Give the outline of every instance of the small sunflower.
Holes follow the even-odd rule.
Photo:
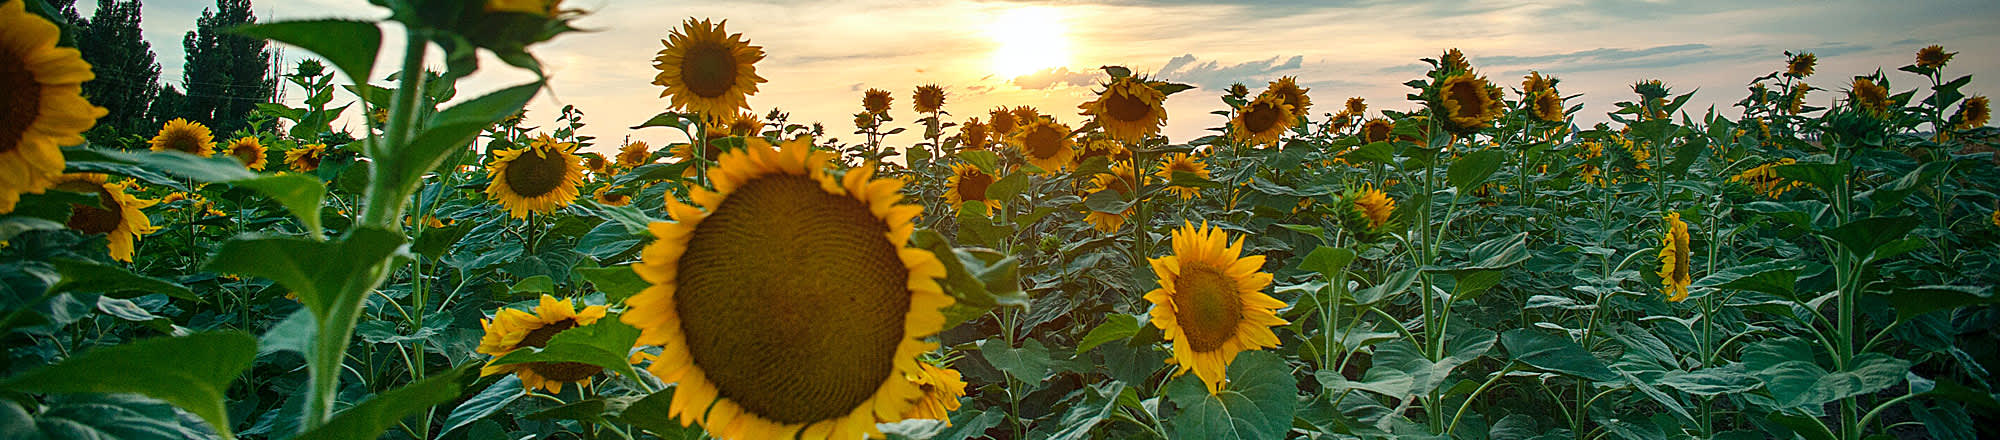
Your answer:
[[[992,136],[992,132],[989,126],[981,122],[979,118],[975,117],[960,125],[961,130],[960,137],[960,148],[966,150],[985,150]]]
[[[627,195],[615,194],[608,192],[612,189],[612,185],[605,185],[594,191],[593,196],[597,203],[608,206],[627,206],[632,202],[631,197]]]
[[[1003,106],[995,108],[989,112],[989,122],[993,135],[997,138],[1001,138],[1013,134],[1014,131],[1022,125],[1023,121],[1017,120],[1012,112]]]
[[[151,150],[156,152],[165,151],[177,151],[202,157],[211,157],[214,149],[212,132],[209,128],[197,122],[191,122],[184,119],[177,118],[166,123],[156,136],[150,139]]]
[[[1037,109],[1031,106],[1015,106],[1010,112],[1014,117],[1017,127],[1025,127],[1041,119],[1042,115]]]
[[[1148,137],[1157,135],[1167,119],[1166,109],[1162,105],[1167,96],[1136,77],[1127,76],[1114,79],[1096,99],[1079,105],[1083,115],[1092,116],[1111,138],[1122,142],[1137,143]]]
[[[1369,219],[1370,229],[1378,229],[1384,226],[1388,221],[1396,208],[1394,200],[1388,197],[1386,193],[1373,187],[1372,184],[1365,184],[1359,191],[1359,196],[1354,199],[1354,205]]]
[[[1127,160],[1131,158],[1131,153],[1123,144],[1098,135],[1094,133],[1081,142],[1079,154],[1072,160],[1079,165],[1094,157],[1104,157],[1109,161]]]
[[[1350,97],[1345,101],[1344,111],[1348,114],[1355,117],[1361,117],[1366,115],[1367,105],[1364,99],[1360,97]],[[1303,114],[1305,112],[1301,111],[1299,113]]]
[[[1956,52],[1945,52],[1943,47],[1938,45],[1930,45],[1918,51],[1916,57],[1916,66],[1931,69],[1938,69],[1944,67],[1956,54]]]
[[[478,353],[491,355],[496,360],[516,350],[528,347],[543,348],[556,335],[573,328],[590,325],[606,316],[606,306],[588,306],[579,312],[571,299],[558,300],[552,296],[544,294],[532,312],[509,308],[500,308],[493,318],[480,320],[485,332],[477,349]],[[542,389],[552,393],[561,393],[566,383],[572,383],[587,387],[590,378],[602,371],[602,366],[572,362],[539,362],[489,365],[481,369],[481,376],[511,373],[517,375],[527,390]]]
[[[1168,154],[1164,159],[1165,163],[1156,174],[1164,181],[1171,182],[1176,172],[1192,174],[1205,179],[1210,178],[1210,172],[1202,161],[1185,153]],[[1167,188],[1171,192],[1184,201],[1190,200],[1199,195],[1200,188],[1174,185]]]
[[[1974,96],[1964,100],[1952,118],[1956,122],[1956,128],[1963,130],[1984,127],[1990,119],[1990,105],[1989,98],[1982,96]]]
[[[265,169],[267,162],[266,154],[267,150],[256,136],[247,136],[232,141],[226,148],[227,154],[236,159],[248,169],[260,171]]]
[[[1374,118],[1363,123],[1361,132],[1364,143],[1385,142],[1392,140],[1392,135],[1394,128],[1394,123],[1388,119],[1380,118]]]
[[[947,98],[946,93],[940,85],[930,84],[917,87],[914,91],[913,102],[913,109],[919,113],[936,113],[942,110]]]
[[[1447,78],[1438,86],[1435,110],[1448,121],[1452,131],[1464,134],[1476,132],[1490,125],[1504,110],[1500,101],[1493,96],[1491,92],[1495,87],[1484,78],[1465,71]]]
[[[569,205],[578,197],[578,187],[582,184],[584,166],[572,150],[576,144],[560,142],[544,135],[531,141],[528,147],[497,151],[493,162],[488,165],[488,175],[491,180],[485,191],[490,199],[498,201],[515,218],[523,218],[530,212],[547,213],[559,207]]]
[[[320,164],[327,149],[326,144],[312,143],[298,146],[285,152],[285,163],[293,172],[314,172]]]
[[[946,194],[947,201],[954,208],[958,207],[969,201],[976,201],[981,202],[986,216],[994,216],[994,211],[1002,208],[1002,201],[987,199],[986,190],[996,181],[995,177],[984,172],[972,165],[964,163],[958,163],[951,166],[953,173],[948,179],[948,190]]]
[[[739,34],[730,34],[725,29],[727,20],[717,23],[689,18],[680,29],[673,31],[663,43],[665,47],[655,59],[655,68],[660,71],[652,84],[666,87],[661,96],[670,98],[671,107],[708,115],[728,114],[748,107],[746,97],[759,91],[757,84],[767,81],[756,74],[755,63],[765,56],[761,46],[752,46]]]
[[[1283,102],[1281,97],[1265,92],[1242,108],[1231,123],[1232,133],[1238,141],[1260,146],[1275,146],[1282,135],[1296,119],[1291,107]]]
[[[1295,76],[1285,76],[1269,83],[1266,93],[1274,95],[1280,98],[1284,104],[1290,106],[1292,115],[1298,118],[1303,118],[1308,114],[1312,103],[1307,93],[1311,89],[1301,87],[1297,84]],[[1358,114],[1360,112],[1349,112]]]
[[[1797,163],[1793,158],[1782,158],[1775,162],[1760,165],[1730,178],[1730,182],[1740,183],[1749,186],[1757,193],[1775,199],[1789,191],[1803,186],[1804,182],[1794,181],[1780,177],[1775,170],[1775,167]]]
[[[1108,174],[1097,174],[1091,177],[1093,186],[1091,193],[1110,191],[1116,192],[1126,198],[1134,198],[1138,197],[1135,171],[1129,162],[1119,162],[1110,166]],[[1093,210],[1086,213],[1086,220],[1099,232],[1110,234],[1117,232],[1136,211],[1136,204],[1117,214],[1106,213]]]
[[[787,141],[777,149],[754,137],[749,148],[725,152],[712,176],[715,190],[691,189],[695,206],[667,200],[671,221],[651,224],[656,240],[647,246],[634,270],[652,285],[631,299],[622,320],[642,330],[639,343],[663,348],[649,369],[665,381],[679,383],[668,413],[685,424],[700,423],[718,438],[854,438],[880,435],[874,423],[902,416],[924,393],[909,377],[923,373],[918,356],[936,347],[922,339],[937,333],[945,323],[941,309],[953,303],[935,280],[946,276],[942,264],[928,251],[906,246],[922,206],[901,204],[900,185],[893,179],[874,179],[872,167],[854,168],[841,177],[828,173],[834,152],[814,151],[810,137]]]
[[[1249,90],[1246,85],[1239,83],[1234,83],[1226,89],[1226,93],[1230,96],[1238,98],[1243,98],[1248,96]]]
[[[53,187],[60,190],[97,196],[98,203],[92,207],[73,203],[66,227],[87,235],[102,234],[107,235],[109,256],[119,261],[131,262],[136,244],[140,237],[158,230],[142,210],[157,203],[152,200],[139,199],[126,193],[124,184],[107,182],[107,175],[95,173],[70,173],[55,177]]]
[[[1890,106],[1888,90],[1869,78],[1856,78],[1851,87],[1850,96],[1855,105],[1863,110],[1879,115],[1887,112]]]
[[[0,214],[13,212],[21,194],[36,194],[53,185],[66,166],[59,147],[66,144],[79,144],[85,141],[81,134],[91,128],[97,119],[107,114],[107,110],[93,105],[81,95],[80,84],[95,78],[90,65],[84,61],[77,49],[55,46],[61,34],[56,25],[38,15],[26,12],[25,1],[6,1],[0,5],[0,51],[0,107]]]
[[[1458,48],[1453,48],[1446,51],[1440,58],[1440,63],[1446,72],[1465,72],[1470,71],[1471,67],[1465,55]]]
[[[650,147],[645,141],[634,141],[622,147],[616,158],[618,166],[629,168],[634,168],[652,163]]]
[[[920,388],[923,394],[909,410],[902,414],[901,419],[927,419],[944,421],[946,426],[951,426],[948,413],[962,407],[958,399],[965,395],[966,383],[962,380],[960,372],[950,368],[937,366],[929,362],[919,362],[920,372],[906,375],[906,379]]]
[[[1035,119],[1024,127],[1011,139],[1011,143],[1029,163],[1041,169],[1043,173],[1052,173],[1068,167],[1075,154],[1069,127],[1051,120]]]
[[[1659,255],[1661,266],[1657,274],[1662,278],[1663,289],[1669,294],[1669,302],[1679,302],[1685,300],[1688,295],[1687,289],[1691,282],[1691,257],[1690,238],[1687,225],[1681,219],[1679,213],[1675,212],[1665,216],[1667,229],[1663,235],[1662,246]]]
[[[1787,69],[1784,75],[1794,78],[1803,78],[1813,74],[1817,58],[1814,54],[1808,53],[1800,53],[1790,57],[1787,62]]]
[[[1996,210],[1991,216],[1991,221],[1996,227],[2000,227],[2000,210]]]
[[[1787,113],[1794,114],[1798,114],[1802,112],[1806,100],[1806,96],[1812,88],[1806,83],[1800,81],[1786,97],[1783,106]]]
[[[1549,122],[1558,122],[1564,120],[1565,112],[1562,99],[1554,89],[1547,89],[1532,94],[1531,113],[1537,119]]]
[[[877,115],[886,114],[890,108],[893,98],[889,91],[872,88],[864,92],[862,103],[864,111],[870,114]]]
[[[728,133],[733,136],[746,137],[756,137],[762,135],[763,127],[763,123],[756,114],[745,112],[736,115],[728,119],[725,127]]]
[[[613,159],[607,158],[600,154],[592,154],[590,155],[579,155],[583,162],[584,168],[590,172],[593,177],[604,176],[608,175],[615,171],[616,165]]]
[[[1260,255],[1242,256],[1243,241],[1240,236],[1232,245],[1222,229],[1189,223],[1174,231],[1172,241],[1173,255],[1149,259],[1161,285],[1143,297],[1154,305],[1149,312],[1150,322],[1165,333],[1164,338],[1172,343],[1172,362],[1180,366],[1175,375],[1193,371],[1212,394],[1221,392],[1227,367],[1240,352],[1279,346],[1279,341],[1270,327],[1288,324],[1273,312],[1287,305],[1262,292],[1272,283],[1272,275],[1261,271],[1266,258]]]
[[[1537,71],[1531,71],[1530,75],[1524,77],[1522,92],[1527,96],[1532,96],[1544,90],[1553,90],[1554,79],[1550,77],[1544,77]]]

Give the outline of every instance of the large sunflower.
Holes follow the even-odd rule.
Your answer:
[[[1206,179],[1210,177],[1210,173],[1205,164],[1197,158],[1185,153],[1173,153],[1164,157],[1165,163],[1156,174],[1164,181],[1171,182],[1176,172],[1191,174]],[[1199,195],[1200,188],[1184,186],[1172,185],[1166,189],[1184,201],[1189,200]]]
[[[949,189],[946,194],[947,202],[955,208],[968,201],[975,201],[982,202],[985,215],[992,216],[995,210],[1002,208],[1002,202],[998,200],[987,199],[986,190],[996,181],[995,177],[982,171],[975,166],[965,163],[951,164],[953,174],[949,177],[948,185]]]
[[[1554,89],[1546,89],[1534,93],[1530,96],[1531,100],[1530,105],[1531,114],[1538,120],[1553,122],[1558,122],[1564,120],[1565,112],[1562,99]]]
[[[1012,146],[1017,149],[1028,162],[1041,169],[1041,173],[1052,173],[1067,167],[1075,155],[1069,127],[1051,120],[1035,119],[1023,127],[1011,140]]]
[[[1290,128],[1296,120],[1295,114],[1290,106],[1284,103],[1282,98],[1270,93],[1264,93],[1241,109],[1231,123],[1232,133],[1238,141],[1246,141],[1253,145],[1275,145],[1286,129]]]
[[[960,372],[950,368],[937,366],[929,362],[919,362],[921,372],[907,375],[906,379],[915,384],[922,390],[923,394],[910,409],[903,414],[901,419],[928,419],[945,421],[945,426],[951,426],[949,412],[960,408],[961,404],[958,399],[964,396],[966,383],[962,380]]]
[[[125,185],[118,183],[107,183],[107,175],[95,173],[70,173],[55,177],[53,188],[96,196],[98,200],[96,205],[73,204],[66,226],[83,234],[107,234],[109,256],[120,261],[131,262],[137,240],[143,235],[157,231],[142,209],[154,205],[156,201],[137,198],[125,192]]]
[[[1688,287],[1691,283],[1691,256],[1690,237],[1687,225],[1681,219],[1679,213],[1675,212],[1665,216],[1667,229],[1662,236],[1662,247],[1659,253],[1661,267],[1657,273],[1662,279],[1663,288],[1669,295],[1669,302],[1681,302],[1688,296]]]
[[[236,159],[248,169],[261,171],[265,169],[267,162],[266,154],[267,150],[256,136],[247,136],[232,141],[226,148],[227,154]]]
[[[1468,72],[1463,72],[1447,78],[1439,83],[1434,110],[1450,123],[1448,128],[1457,133],[1464,134],[1475,132],[1488,126],[1504,111],[1503,104],[1489,91],[1496,88],[1484,78]]]
[[[488,174],[491,181],[485,191],[489,198],[497,201],[516,218],[525,217],[529,211],[544,213],[571,203],[578,197],[584,168],[578,157],[571,151],[576,144],[559,142],[543,134],[524,148],[497,151],[495,160],[488,166]]]
[[[764,57],[763,47],[750,45],[740,34],[730,34],[725,29],[726,21],[711,24],[709,20],[697,21],[691,18],[685,21],[681,29],[673,31],[663,43],[665,47],[655,59],[655,68],[660,71],[652,84],[666,87],[661,96],[670,97],[670,107],[708,115],[728,114],[748,107],[746,97],[759,91],[757,84],[767,81],[756,74],[755,63]]]
[[[1297,84],[1295,76],[1285,76],[1269,83],[1266,93],[1278,96],[1285,104],[1291,106],[1291,114],[1298,118],[1303,118],[1307,116],[1312,103],[1307,93],[1311,89],[1301,87]],[[1350,109],[1361,102],[1350,100],[1348,107]],[[1360,111],[1349,110],[1358,115]]]
[[[834,153],[813,150],[810,137],[789,141],[776,150],[763,140],[752,138],[749,148],[725,152],[712,175],[715,190],[691,189],[694,206],[667,200],[671,222],[655,222],[650,229],[657,239],[646,247],[634,270],[652,286],[626,301],[630,308],[620,319],[641,329],[640,343],[663,347],[650,369],[664,381],[679,383],[668,413],[686,424],[699,423],[718,438],[854,438],[879,435],[874,426],[878,420],[898,420],[924,392],[906,377],[923,373],[917,356],[935,347],[922,339],[941,331],[944,319],[940,309],[953,303],[935,280],[946,275],[942,264],[930,252],[906,246],[922,206],[901,204],[900,185],[895,179],[874,179],[872,167],[854,168],[840,178],[828,172]]]
[[[1163,104],[1165,94],[1155,89],[1136,77],[1128,76],[1114,79],[1096,99],[1079,105],[1084,115],[1093,117],[1111,138],[1128,143],[1137,143],[1150,136],[1156,135],[1166,122],[1167,114]]]
[[[83,61],[77,49],[56,47],[60,30],[49,21],[25,11],[25,1],[0,2],[0,89],[5,91],[0,97],[0,214],[12,212],[22,193],[43,193],[66,167],[58,146],[85,142],[81,133],[91,128],[97,119],[107,114],[107,110],[93,105],[81,96],[80,84],[94,79],[91,66]]]
[[[890,108],[893,101],[893,96],[887,90],[875,89],[871,88],[865,92],[862,100],[863,110],[869,114],[878,115],[886,114]]]
[[[941,111],[946,102],[947,94],[940,85],[930,84],[916,87],[913,93],[914,110],[919,113],[935,113]]]
[[[1189,223],[1174,231],[1172,241],[1173,255],[1150,259],[1151,265],[1159,279],[1159,287],[1143,296],[1155,306],[1149,311],[1150,322],[1165,333],[1165,339],[1172,342],[1173,362],[1181,366],[1176,375],[1194,371],[1212,393],[1220,393],[1227,368],[1239,352],[1276,346],[1280,343],[1270,328],[1288,323],[1275,315],[1274,310],[1287,305],[1261,292],[1272,283],[1272,275],[1259,271],[1266,259],[1262,255],[1241,256],[1243,244],[1241,237],[1231,245],[1222,229]]]
[[[294,172],[314,172],[320,164],[327,149],[327,145],[316,143],[310,143],[293,148],[285,152],[285,164]]]
[[[209,128],[197,122],[191,122],[184,119],[177,118],[166,123],[163,127],[149,142],[152,151],[177,151],[202,157],[211,157],[214,149],[212,132]]]
[[[588,306],[579,312],[571,299],[558,300],[552,296],[543,294],[533,312],[510,308],[500,308],[493,318],[480,320],[485,332],[477,349],[478,353],[492,355],[495,361],[516,350],[528,347],[543,348],[556,335],[573,328],[590,325],[606,316],[606,307],[600,305]],[[482,368],[481,375],[516,374],[527,390],[542,389],[552,393],[561,393],[565,384],[573,382],[586,387],[591,377],[602,371],[602,367],[578,362],[537,362],[494,365],[490,364]]]
[[[1128,162],[1121,161],[1110,166],[1108,174],[1097,174],[1092,176],[1092,193],[1113,191],[1127,198],[1137,198],[1136,176],[1133,166]],[[1136,211],[1136,202],[1118,214],[1113,214],[1091,210],[1087,212],[1085,220],[1101,233],[1110,234],[1117,232]]]
[[[616,159],[619,166],[630,168],[634,168],[652,163],[650,147],[645,141],[633,141],[620,148],[620,152],[616,155]]]

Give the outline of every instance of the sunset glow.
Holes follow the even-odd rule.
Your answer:
[[[1002,77],[1010,78],[1046,69],[1064,66],[1070,59],[1070,46],[1062,13],[1058,9],[1050,7],[1022,7],[1000,13],[985,29],[985,35],[998,45],[991,55],[992,72]]]

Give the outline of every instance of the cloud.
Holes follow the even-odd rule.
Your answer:
[[[1260,61],[1245,62],[1225,66],[1214,60],[1202,62],[1194,54],[1184,54],[1171,59],[1158,70],[1155,77],[1177,82],[1190,83],[1209,89],[1222,89],[1234,83],[1250,83],[1267,81],[1281,72],[1297,70],[1303,66],[1303,55],[1294,55],[1279,63],[1280,57],[1276,56]]]
[[[1094,69],[1074,73],[1065,67],[1047,69],[1014,78],[1009,82],[1024,89],[1047,89],[1062,86],[1074,86],[1085,87],[1095,85],[1097,80],[1102,74]]]

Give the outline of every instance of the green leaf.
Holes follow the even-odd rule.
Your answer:
[[[1575,342],[1565,337],[1529,329],[1514,329],[1502,333],[1500,339],[1502,344],[1509,352],[1514,360],[1548,371],[1566,374],[1601,382],[1617,381],[1619,376]]]
[[[1504,269],[1518,264],[1529,259],[1526,241],[1527,233],[1523,232],[1508,236],[1497,237],[1478,244],[1468,250],[1468,261],[1450,266],[1425,266],[1424,270],[1435,273],[1442,273],[1456,276],[1463,273]]]
[[[955,298],[955,304],[945,309],[947,328],[983,314],[989,309],[999,306],[1026,307],[1029,298],[1020,289],[1018,279],[1018,261],[1010,256],[987,249],[955,248],[940,234],[930,229],[919,229],[912,235],[911,246],[930,250],[946,268],[947,277],[940,282],[947,294]]]
[[[359,296],[374,285],[374,280],[358,276],[386,259],[401,252],[404,242],[400,232],[363,227],[333,241],[320,241],[288,236],[260,233],[244,234],[224,242],[204,267],[210,271],[268,278],[293,291],[302,303],[314,312],[316,318],[323,320],[339,305],[356,303],[361,300]],[[340,292],[351,292],[355,298],[335,298]]]
[[[1707,275],[1692,283],[1691,287],[1700,288],[1735,289],[1765,293],[1785,298],[1795,298],[1794,286],[1799,275],[1804,268],[1804,264],[1793,260],[1772,260],[1763,262],[1727,268]]]
[[[377,160],[374,165],[379,174],[371,177],[413,185],[424,174],[436,168],[454,153],[463,149],[483,130],[521,109],[546,83],[534,82],[497,91],[450,107],[433,116],[427,125],[401,151],[390,153],[398,156],[393,160]]]
[[[633,206],[608,206],[592,202],[600,216],[608,220],[613,221],[623,226],[628,234],[639,236],[650,236],[649,224],[662,221],[651,217],[644,212]]]
[[[590,325],[572,328],[557,334],[542,348],[527,348],[519,349],[492,361],[489,365],[502,365],[531,362],[579,362],[598,366],[635,380],[639,377],[628,361],[630,353],[640,333],[638,329],[622,322],[614,315],[610,315]]]
[[[1693,371],[1671,371],[1657,381],[1662,385],[1687,393],[1702,396],[1712,396],[1745,392],[1758,388],[1761,384],[1756,378],[1744,372],[1740,364],[1731,364],[1727,366],[1709,368]]]
[[[996,175],[1000,173],[998,165],[998,157],[994,152],[981,150],[968,150],[955,153],[955,156],[964,161],[975,166],[981,171],[989,175]]]
[[[652,285],[634,272],[631,264],[599,268],[578,268],[573,271],[589,282],[599,291],[605,293],[607,301],[616,302],[637,294]]]
[[[224,401],[229,384],[251,365],[257,350],[256,340],[244,332],[220,331],[177,337],[153,338],[84,352],[55,364],[35,369],[0,382],[0,388],[20,392],[45,393],[138,393],[168,402],[206,421],[226,438],[233,438]]]
[[[267,39],[300,47],[327,60],[357,82],[366,82],[372,79],[372,67],[380,50],[381,32],[373,22],[329,20],[284,21],[235,27],[231,32],[255,38]]]
[[[642,124],[630,127],[630,129],[636,130],[649,127],[670,127],[687,131],[700,122],[692,116],[674,112],[663,112],[651,118]]]
[[[131,394],[77,394],[51,396],[41,403],[38,412],[32,416],[12,400],[0,400],[0,438],[15,439],[70,439],[173,440],[211,438],[210,434],[199,433],[189,425],[182,423],[181,416],[172,406],[159,401]]]
[[[258,356],[261,357],[283,351],[290,351],[303,355],[308,352],[308,346],[316,329],[316,323],[310,311],[301,309],[295,311],[288,317],[267,329],[258,341]]]
[[[104,172],[138,178],[145,178],[159,172],[203,182],[223,183],[255,190],[278,202],[301,221],[310,235],[321,235],[320,207],[325,191],[324,184],[314,177],[303,175],[262,175],[247,169],[234,159],[226,156],[203,158],[191,155],[171,153],[141,153],[89,148],[67,148],[62,150],[70,167],[80,170]],[[170,186],[178,186],[168,178]]]
[[[521,280],[510,287],[508,293],[512,294],[535,293],[550,293],[554,291],[555,285],[553,279],[546,275],[536,275]]]
[[[135,274],[119,266],[108,265],[88,260],[65,258],[56,258],[49,261],[61,275],[61,279],[48,290],[50,294],[73,291],[101,293],[120,298],[127,298],[152,293],[159,293],[200,303],[206,301],[186,287],[172,281]]]
[[[1410,378],[1409,392],[1417,394],[1429,393],[1446,382],[1451,372],[1459,366],[1477,359],[1489,352],[1497,339],[1492,330],[1472,329],[1456,335],[1446,340],[1445,353],[1449,353],[1446,357],[1433,362],[1409,340],[1399,339],[1376,345],[1374,365],[1364,379],[1371,382],[1382,380],[1393,380],[1393,376],[1378,376],[1372,369],[1383,368],[1399,370]]]
[[[1447,172],[1448,181],[1452,186],[1456,187],[1461,195],[1469,195],[1489,177],[1496,172],[1505,161],[1505,153],[1497,149],[1487,149],[1465,154],[1452,163]]]
[[[1891,289],[1886,298],[1896,310],[1899,320],[1907,320],[1934,311],[1956,309],[1963,307],[2000,303],[2000,299],[1994,296],[1992,287],[1932,285]]]
[[[1346,248],[1337,248],[1325,246],[1320,246],[1307,255],[1298,268],[1317,272],[1328,280],[1332,280],[1358,257],[1355,252]]]
[[[1013,201],[1015,197],[1028,187],[1028,173],[1016,172],[1001,178],[987,188],[986,194],[987,200],[997,200],[1005,203]]]
[[[1056,423],[1063,428],[1048,438],[1052,440],[1086,440],[1092,438],[1091,433],[1093,428],[1106,421],[1111,419],[1111,415],[1117,410],[1119,396],[1127,391],[1125,384],[1115,381],[1111,381],[1086,387],[1079,392],[1083,393],[1081,402],[1070,406]]]
[[[261,176],[255,178],[226,182],[229,184],[256,190],[278,202],[290,212],[296,216],[309,233],[317,236],[321,234],[322,224],[320,208],[326,191],[324,183],[316,177],[303,174],[286,174]]]
[[[1227,370],[1228,380],[1220,393],[1211,395],[1203,383],[1193,374],[1183,375],[1168,384],[1163,394],[1180,408],[1168,425],[1174,438],[1201,439],[1263,439],[1284,438],[1291,427],[1297,405],[1297,383],[1285,361],[1274,353],[1262,350],[1240,353]]]
[[[1362,390],[1382,395],[1394,399],[1400,399],[1410,396],[1416,384],[1415,378],[1407,372],[1393,368],[1369,368],[1360,381],[1349,381],[1338,371],[1322,370],[1315,373],[1315,378],[1325,387],[1328,395],[1334,395],[1347,390]]]
[[[453,431],[471,424],[495,413],[527,394],[526,388],[522,385],[518,376],[510,374],[491,384],[477,394],[455,407],[444,420],[445,430],[437,434],[438,438],[443,438]]]
[[[1360,146],[1339,156],[1352,163],[1360,164],[1367,163],[1374,163],[1387,165],[1394,164],[1394,154],[1392,144],[1385,142],[1375,142]]]
[[[702,428],[684,426],[669,413],[675,389],[670,388],[650,394],[628,406],[616,416],[619,420],[645,430],[662,439],[669,440],[694,440],[707,438]]]
[[[65,224],[45,219],[22,216],[11,216],[0,219],[0,242],[7,242],[22,233],[33,231],[62,230],[66,228]]]
[[[1840,182],[1852,171],[1853,163],[1844,161],[1835,163],[1798,162],[1793,164],[1776,166],[1772,169],[1782,178],[1809,183],[1818,188],[1825,194],[1838,194]]]
[[[1099,345],[1109,342],[1129,338],[1138,332],[1140,325],[1137,316],[1119,313],[1114,313],[1105,315],[1105,321],[1101,323],[1091,330],[1077,346],[1076,353],[1081,354]]]
[[[464,385],[476,378],[479,367],[477,363],[469,363],[458,368],[417,381],[401,387],[384,392],[334,415],[327,423],[294,439],[299,440],[367,440],[376,438],[389,428],[396,425],[403,419],[435,406],[458,398]]]
[[[989,338],[981,341],[977,344],[983,358],[994,367],[1011,375],[1018,380],[1030,383],[1040,382],[1048,373],[1049,369],[1053,364],[1048,349],[1036,339],[1026,339],[1020,348],[1008,347],[1003,339]]]
[[[1809,440],[1833,440],[1837,438],[1826,424],[1813,417],[1779,412],[1772,412],[1767,417],[1772,421],[1791,430],[1800,437]]]
[[[1855,255],[1870,259],[1877,249],[1884,245],[1901,238],[1923,222],[1916,215],[1894,217],[1874,217],[1852,221],[1830,230],[1819,232],[1824,236],[1833,239]]]
[[[1117,215],[1122,213],[1133,205],[1134,201],[1126,198],[1125,194],[1112,190],[1104,190],[1091,193],[1085,199],[1084,205],[1089,209],[1096,212]]]

